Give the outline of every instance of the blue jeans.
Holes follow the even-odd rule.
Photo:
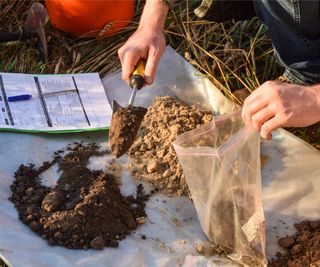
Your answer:
[[[254,0],[255,9],[257,14],[267,26],[275,51],[276,56],[280,64],[286,68],[284,75],[290,80],[295,83],[302,84],[315,84],[320,83],[320,1],[308,0]]]

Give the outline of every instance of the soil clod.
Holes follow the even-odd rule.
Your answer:
[[[278,242],[281,247],[285,248],[289,248],[293,246],[295,242],[294,238],[291,236],[286,237],[280,238]]]
[[[196,247],[197,252],[200,254],[205,255],[206,249],[204,245],[202,244],[198,244]]]
[[[42,202],[42,206],[41,206],[44,211],[51,212],[55,211],[58,207],[62,201],[63,199],[63,195],[61,192],[57,191],[54,191],[46,195]]]
[[[105,241],[104,241],[103,237],[99,236],[97,237],[95,237],[90,243],[91,248],[98,250],[103,249],[105,245]]]

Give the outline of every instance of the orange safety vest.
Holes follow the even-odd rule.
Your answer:
[[[53,26],[64,31],[72,34],[76,36],[93,37],[110,35],[118,31],[129,24],[134,14],[134,10],[135,0],[45,0],[46,6],[50,20]]]

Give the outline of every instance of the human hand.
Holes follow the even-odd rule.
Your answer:
[[[242,111],[242,116],[245,123],[254,127],[258,132],[259,130],[263,139],[272,139],[272,131],[281,127],[303,127],[308,126],[320,121],[320,85],[310,86],[305,86],[293,84],[283,83],[276,81],[267,81],[254,91],[245,99]]]
[[[131,36],[123,46],[119,49],[118,53],[122,67],[122,79],[129,84],[130,82],[130,77],[136,65],[141,58],[146,60],[146,63],[144,77],[146,84],[152,84],[154,79],[158,62],[165,49],[164,24],[168,11],[168,7],[160,1],[146,0],[144,8],[137,31]]]
[[[119,50],[118,53],[121,62],[122,68],[122,79],[128,83],[130,82],[130,76],[131,76],[135,66],[141,58],[146,59],[146,64],[144,76],[145,82],[147,84],[152,84],[155,76],[157,66],[160,59],[165,49],[165,38],[162,30],[156,30],[146,27],[142,27],[137,30],[127,41]]]

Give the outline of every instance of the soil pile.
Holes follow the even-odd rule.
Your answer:
[[[300,223],[294,225],[298,232],[294,235],[280,238],[278,242],[280,246],[284,248],[287,251],[284,254],[278,253],[276,259],[272,260],[269,266],[272,267],[307,267],[305,266],[315,267],[320,266],[320,220],[316,221],[304,221]]]
[[[21,165],[15,174],[15,180],[11,187],[12,193],[11,199],[18,211],[20,220],[45,239],[52,245],[60,245],[68,248],[87,249],[85,248],[101,249],[105,246],[118,246],[118,240],[122,239],[137,227],[139,218],[146,215],[144,210],[148,195],[144,194],[142,185],[137,186],[137,197],[129,196],[125,197],[121,195],[117,179],[112,175],[101,171],[91,170],[87,168],[88,161],[91,156],[99,156],[109,152],[100,152],[98,146],[94,144],[86,145],[76,143],[73,147],[69,146],[64,156],[62,151],[56,152],[54,159],[50,162],[44,162],[38,169],[33,165]],[[50,188],[41,184],[40,174],[56,162],[62,173],[54,188]]]
[[[125,108],[120,108],[113,114],[109,134],[109,140],[112,153],[116,158],[120,157],[129,150],[135,139],[138,132],[139,128],[147,109],[140,107],[129,106]]]
[[[156,97],[145,115],[136,139],[129,152],[132,162],[130,168],[136,178],[149,181],[155,185],[155,187],[170,195],[189,195],[188,189],[182,169],[171,143],[175,140],[177,136],[187,131],[195,129],[212,120],[213,116],[210,110],[202,111],[193,106],[189,106],[173,97],[166,96],[164,97]]]

